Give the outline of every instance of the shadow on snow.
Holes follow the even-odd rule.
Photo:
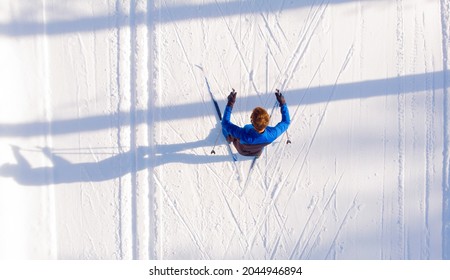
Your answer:
[[[340,0],[318,1],[309,0],[311,1],[267,1],[263,3],[256,1],[231,1],[219,3],[216,2],[199,5],[191,5],[187,4],[170,6],[165,6],[158,8],[154,8],[154,1],[148,1],[147,6],[149,13],[135,12],[135,1],[130,1],[130,7],[131,15],[126,14],[117,7],[114,14],[104,15],[89,17],[79,17],[75,19],[65,20],[56,20],[48,22],[26,21],[30,16],[26,14],[19,14],[19,19],[11,21],[8,23],[0,23],[0,34],[11,36],[29,36],[42,34],[53,35],[81,32],[88,32],[140,25],[144,24],[163,23],[204,18],[228,17],[232,16],[267,12],[276,13],[285,10],[311,7],[315,6],[333,4],[340,4],[350,2],[352,0]],[[72,10],[62,9],[52,5],[52,9],[58,13],[58,17],[61,13],[69,14]],[[29,9],[32,13],[37,9]]]
[[[72,163],[59,156],[65,152],[42,149],[42,153],[52,161],[53,167],[32,168],[30,164],[25,158],[18,147],[12,147],[17,164],[6,164],[0,167],[0,176],[7,177],[12,177],[22,185],[47,185],[50,181],[54,184],[94,181],[103,181],[116,178],[145,169],[171,163],[204,164],[229,161],[230,155],[209,155],[210,149],[220,130],[220,126],[211,101],[210,108],[205,108],[205,104],[201,103],[155,108],[160,115],[164,117],[164,121],[170,120],[203,117],[202,112],[207,111],[217,122],[216,127],[211,129],[210,134],[204,139],[188,143],[157,145],[153,148],[149,147],[138,147],[127,152],[119,153],[98,162]],[[449,74],[445,71],[378,80],[286,91],[285,95],[289,106],[305,106],[311,104],[358,98],[358,99],[416,92],[433,92],[438,89],[444,89],[444,76]],[[128,113],[122,112],[99,116],[47,122],[34,122],[18,124],[0,123],[0,137],[30,137],[48,135],[58,135],[112,129],[123,126],[129,126],[134,127],[138,124],[144,124],[151,125],[152,120],[151,112],[144,110]],[[256,96],[240,98],[239,102],[256,105],[261,104],[260,98]],[[195,154],[194,150],[203,148],[202,154]],[[75,150],[74,154],[82,154],[82,148]],[[225,100],[221,100],[221,107],[225,107]],[[272,93],[269,99],[273,100]]]
[[[209,150],[203,154],[187,153],[184,151],[205,147],[210,147],[214,141],[219,128],[211,130],[211,134],[206,139],[189,143],[162,145],[157,145],[154,149],[146,146],[140,146],[125,152],[114,153],[94,152],[85,152],[83,148],[66,150],[64,149],[57,149],[53,150],[47,147],[39,149],[33,150],[24,149],[23,151],[17,146],[11,146],[16,162],[15,164],[4,164],[0,166],[0,176],[5,177],[10,177],[20,184],[26,186],[45,186],[51,184],[59,184],[83,182],[97,182],[120,178],[125,175],[135,173],[144,169],[153,168],[157,166],[173,163],[200,164],[209,164],[217,162],[223,162],[232,160],[230,155],[209,155]],[[36,152],[43,154],[51,162],[51,166],[41,167],[33,167],[23,154],[23,152]],[[62,155],[72,155],[91,154],[96,155],[109,154],[113,155],[103,160],[74,163],[67,160]]]
[[[50,122],[42,121],[15,124],[7,123],[0,123],[0,137],[29,137],[43,135],[58,135],[102,130],[117,127],[144,124],[148,124],[150,120],[161,121],[154,117],[154,112],[163,117],[164,122],[182,119],[202,118],[207,114],[212,117],[216,116],[212,101],[210,109],[205,107],[204,103],[198,102],[189,104],[175,105],[164,107],[155,107],[153,112],[145,110],[133,110],[133,112],[117,112],[107,115],[83,117],[75,119],[61,120],[55,120]],[[305,106],[312,104],[345,100],[354,99],[361,99],[374,97],[440,90],[444,88],[444,75],[450,76],[450,71],[438,71],[429,73],[410,75],[399,77],[359,82],[315,87],[301,89],[287,90],[283,92],[289,106]],[[274,100],[273,94],[266,94],[267,100],[261,100],[257,95],[238,99],[238,104],[251,104],[255,106],[262,104],[270,109]],[[222,110],[226,104],[225,98],[220,100],[216,97]]]

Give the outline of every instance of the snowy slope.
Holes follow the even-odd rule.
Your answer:
[[[449,92],[450,0],[359,0],[336,0],[282,1],[254,0],[70,1],[57,0],[11,1],[0,2],[0,88],[4,96],[0,105],[0,258],[47,259],[450,259],[450,177]],[[259,105],[271,112],[275,103],[274,90],[278,87],[286,97],[292,121],[289,131],[267,148],[250,174],[250,159],[242,157],[233,164],[223,139],[219,138],[216,155],[209,155],[220,128],[208,90],[207,82],[223,110],[231,87],[239,93],[231,119],[238,125],[248,124],[251,110]],[[279,108],[272,113],[273,125],[281,119]]]

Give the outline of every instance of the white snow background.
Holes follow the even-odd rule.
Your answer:
[[[84,0],[80,1],[58,0],[5,0],[0,2],[0,238],[0,259],[372,259],[450,259],[450,173],[449,94],[450,0],[191,0]],[[243,157],[233,164],[223,138],[219,138],[215,156],[210,154],[220,129],[206,81],[223,111],[231,87],[239,93],[231,119],[238,125],[249,123],[250,111],[260,105],[271,112],[275,102],[274,92],[278,87],[286,97],[292,121],[288,132],[267,147],[249,175],[250,160]],[[279,108],[272,113],[272,125],[281,119]]]

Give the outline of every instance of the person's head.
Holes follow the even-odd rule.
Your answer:
[[[263,132],[268,125],[270,120],[270,116],[269,115],[265,109],[260,107],[256,107],[253,111],[251,115],[251,121],[254,128],[259,132]]]

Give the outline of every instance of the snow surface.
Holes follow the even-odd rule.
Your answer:
[[[3,96],[0,108],[0,259],[397,259],[450,259],[450,133],[449,92],[450,70],[450,0],[279,0],[227,0],[84,1],[52,0],[26,1],[0,1],[0,91]],[[242,157],[233,164],[223,139],[219,138],[216,155],[209,155],[220,129],[206,81],[222,109],[232,87],[239,94],[232,117],[239,126],[248,123],[251,110],[258,105],[272,110],[275,100],[273,93],[277,87],[285,94],[292,120],[289,131],[267,148],[249,175],[250,160]],[[276,107],[271,122],[277,123],[281,115]],[[293,144],[286,145],[288,135]]]

